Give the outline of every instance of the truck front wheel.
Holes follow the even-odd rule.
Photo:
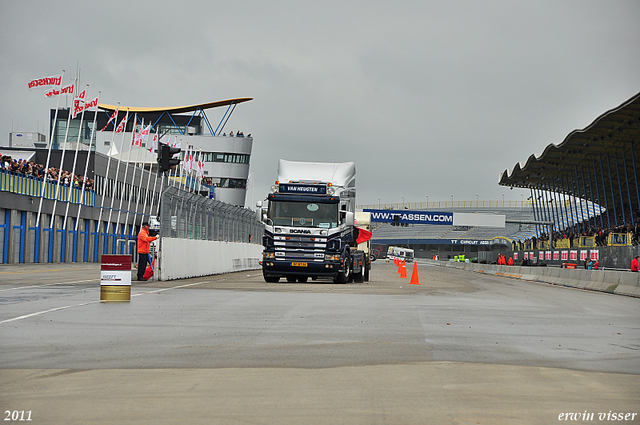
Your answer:
[[[349,252],[346,252],[344,260],[344,265],[343,270],[339,272],[334,280],[334,283],[344,284],[348,282],[351,275],[351,258]]]

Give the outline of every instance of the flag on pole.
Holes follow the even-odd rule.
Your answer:
[[[62,80],[62,74],[57,74],[57,75],[35,79],[28,82],[28,86],[29,90],[40,88],[45,89],[51,89],[57,86],[61,86]]]
[[[200,152],[198,159],[198,171],[197,169],[198,178],[203,179],[204,175],[204,163],[202,160],[202,152]]]
[[[84,107],[84,100],[86,96],[86,89],[85,89],[74,99],[73,112],[72,118],[76,118],[78,114],[82,112]]]
[[[107,123],[100,131],[101,132],[102,132],[107,128],[110,123],[114,122],[114,127],[115,125],[115,124],[119,110],[119,105],[110,117]]]
[[[116,129],[115,133],[119,133],[123,132],[126,126],[128,118],[128,109],[125,116],[123,119]]]
[[[98,106],[98,97],[95,98],[89,101],[85,102],[84,107],[83,105],[83,110],[97,110]]]
[[[75,86],[73,82],[72,84],[65,86],[60,89],[58,89],[54,88],[44,93],[45,97],[50,98],[50,97],[54,97],[62,95],[73,95]]]
[[[143,141],[146,141],[148,138],[149,132],[150,134],[151,125],[142,128],[138,134],[134,139],[132,143],[132,145],[141,146]]]
[[[191,155],[190,147],[188,144],[187,149],[187,150],[185,154],[184,167],[185,171],[189,172],[192,170]]]
[[[156,132],[152,140],[152,142],[149,150],[151,154],[153,154],[157,147],[158,139],[158,133]]]

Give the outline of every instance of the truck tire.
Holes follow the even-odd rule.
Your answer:
[[[296,276],[287,276],[286,278],[287,282],[291,283],[295,283],[297,280]]]
[[[344,284],[348,282],[351,276],[351,257],[349,252],[347,251],[345,255],[344,266],[344,270],[339,272],[334,280],[334,283]]]
[[[369,264],[368,266],[364,268],[364,280],[365,282],[369,282],[370,266]]]
[[[360,271],[361,272],[354,272],[353,275],[353,281],[357,283],[361,283],[364,281],[364,277],[365,265],[363,265]]]
[[[299,276],[297,280],[300,283],[306,283],[308,279],[308,276]]]

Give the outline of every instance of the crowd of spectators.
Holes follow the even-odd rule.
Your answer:
[[[593,227],[593,217],[591,220],[576,224],[567,228],[561,232],[554,232],[553,237],[554,241],[569,239],[571,247],[574,240],[584,236],[589,237],[594,237],[595,246],[607,246],[610,234],[625,234],[630,236],[632,245],[637,245],[640,238],[640,214],[636,213],[633,220],[634,225],[630,224],[629,216],[626,217],[628,224],[622,224],[610,227]],[[525,242],[549,241],[549,237],[548,233],[544,233],[537,238],[529,239]],[[625,221],[621,213],[617,219],[617,223],[624,223]],[[606,224],[606,212],[602,219]],[[616,222],[615,217],[610,217],[614,223]]]
[[[54,167],[50,167],[45,171],[45,167],[41,164],[36,163],[22,159],[14,159],[9,155],[4,155],[0,154],[0,169],[14,174],[33,177],[44,181],[45,177],[48,181],[56,183],[60,176],[60,184],[66,186],[71,186],[80,188],[84,185],[86,190],[94,190],[94,180],[83,176],[77,175],[71,172],[59,169]]]

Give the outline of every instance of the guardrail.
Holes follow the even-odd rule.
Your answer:
[[[22,195],[37,197],[41,196],[43,183],[45,184],[44,195],[44,199],[56,199],[56,192],[58,201],[65,202],[69,199],[69,190],[71,190],[70,203],[79,203],[82,197],[82,204],[86,206],[95,206],[95,191],[85,189],[83,197],[81,187],[71,187],[60,184],[58,190],[58,184],[54,181],[46,181],[46,183],[41,179],[33,176],[16,173],[2,169],[0,172],[0,191],[10,192]]]

